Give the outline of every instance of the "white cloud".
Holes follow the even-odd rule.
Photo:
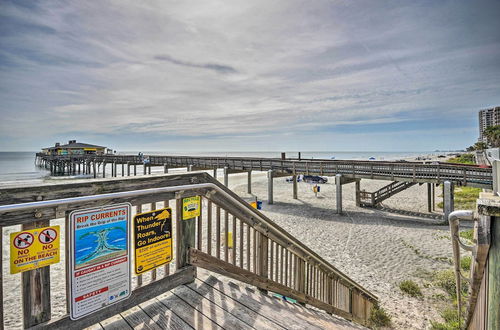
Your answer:
[[[0,72],[3,76],[0,86],[1,135],[11,143],[21,137],[41,135],[48,137],[80,132],[84,134],[121,135],[130,129],[137,133],[169,136],[240,136],[295,131],[298,135],[345,125],[403,123],[415,120],[431,120],[438,108],[440,117],[468,116],[499,96],[492,87],[500,85],[499,68],[492,69],[500,54],[498,39],[481,26],[475,28],[481,35],[469,43],[456,41],[468,28],[457,24],[469,9],[465,0],[453,11],[454,5],[434,4],[426,8],[415,4],[325,1],[282,1],[117,1],[60,3],[47,1],[32,9],[5,3],[1,5],[3,14],[24,29],[4,33],[0,38]],[[482,16],[489,14],[486,5]]]

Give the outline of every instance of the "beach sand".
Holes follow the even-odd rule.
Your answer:
[[[429,327],[431,319],[440,321],[439,312],[442,303],[432,296],[444,292],[431,286],[424,289],[430,282],[430,274],[434,271],[451,268],[452,251],[448,227],[440,225],[434,220],[388,213],[383,211],[356,207],[354,203],[354,184],[343,185],[343,215],[335,215],[335,191],[334,178],[329,178],[330,183],[321,185],[321,192],[315,198],[311,185],[303,182],[298,184],[298,200],[292,199],[292,184],[285,182],[285,178],[275,178],[274,183],[274,205],[267,205],[267,181],[265,172],[253,172],[252,192],[264,203],[262,212],[340,270],[379,297],[382,307],[386,309],[392,317],[393,329],[424,329]],[[5,327],[11,329],[21,327],[21,275],[9,275],[9,233],[20,230],[19,225],[3,229],[3,252]],[[417,185],[383,202],[388,208],[426,213],[426,185]],[[51,266],[51,287],[53,318],[65,314],[64,249],[61,249],[61,262]],[[400,281],[410,279],[420,284],[425,298],[412,298],[402,294],[398,287]],[[229,179],[230,188],[243,197],[249,197],[246,191],[246,173],[231,175]],[[362,180],[360,188],[372,191],[386,185],[389,181]],[[64,246],[65,234],[61,234],[61,246]],[[439,200],[439,189],[436,189],[436,204]],[[63,219],[51,223],[63,225]],[[217,177],[222,181],[222,170]]]

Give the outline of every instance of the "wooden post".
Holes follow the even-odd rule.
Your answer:
[[[213,171],[213,176],[216,180],[217,178],[217,168],[214,168]]]
[[[431,196],[432,200],[432,210],[435,211],[435,191],[436,185],[433,183],[431,184],[432,192]]]
[[[268,180],[268,204],[273,204],[273,170],[268,170],[267,176]]]
[[[146,175],[147,173],[147,167],[145,163],[143,163],[143,175]]]
[[[487,329],[500,329],[500,251],[500,217],[491,217],[491,243],[488,256],[488,273],[484,275],[488,277],[488,294]]]
[[[130,164],[128,161],[126,165],[127,167],[127,176],[130,176]]]
[[[93,175],[94,178],[98,177],[97,176],[96,166],[96,162],[94,161],[92,161]]]
[[[427,183],[427,209],[430,214],[432,211],[432,190],[431,183]]]
[[[4,330],[4,316],[3,297],[4,299],[3,292],[3,259],[4,258],[0,257],[0,330]],[[0,246],[4,247],[3,246],[3,227],[0,227]]]
[[[297,180],[297,176],[295,173],[292,177],[293,185],[293,199],[298,199],[298,193],[297,189],[298,191]]]
[[[106,176],[106,162],[103,162],[103,178],[107,177]]]
[[[224,167],[224,186],[228,187],[228,181],[229,169],[228,167]]]
[[[360,206],[361,206],[360,185],[360,183],[361,179],[355,181],[355,205],[359,207]]]
[[[117,177],[117,164],[115,160],[113,163],[114,173],[114,177]]]
[[[176,197],[176,221],[177,243],[177,247],[176,266],[177,270],[178,270],[188,265],[187,260],[189,248],[195,248],[195,240],[196,218],[191,218],[183,221],[183,208],[182,206],[183,202],[183,198]]]
[[[247,193],[250,194],[252,193],[252,189],[251,184],[252,186],[251,177],[252,171],[250,171],[252,170],[248,171],[247,184]]]
[[[134,176],[138,175],[137,174],[137,166],[138,165],[134,164]]]
[[[151,166],[150,162],[147,166],[148,169],[148,173],[150,176],[151,172],[152,164]]]
[[[268,246],[269,242],[268,238],[261,233],[257,231],[257,269],[256,273],[261,276],[268,278]]]
[[[168,172],[168,165],[166,164],[164,164],[164,173],[167,174]]]
[[[454,208],[454,187],[453,183],[449,181],[445,181],[443,185],[444,207],[444,221],[447,225],[449,223],[448,220],[450,213],[453,212]]]
[[[43,322],[50,320],[51,316],[50,291],[50,266],[44,267],[22,273],[22,290],[23,310],[24,328],[29,328]],[[22,228],[25,230],[44,227],[51,225],[48,220],[44,220],[23,225]]]
[[[337,174],[335,177],[336,191],[336,212],[337,214],[341,214],[342,212],[342,176],[341,174]]]
[[[121,173],[123,178],[125,175],[125,168],[124,170],[125,163],[121,163]]]

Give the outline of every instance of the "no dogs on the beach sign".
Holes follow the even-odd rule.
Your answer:
[[[60,262],[59,225],[50,227],[40,228],[11,233],[10,238],[10,270],[11,274],[32,270]]]

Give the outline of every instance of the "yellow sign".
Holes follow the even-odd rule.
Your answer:
[[[160,266],[168,263],[172,261],[172,226],[171,207],[138,214],[134,218],[135,264],[135,271],[137,275],[154,269]]]
[[[185,198],[183,200],[183,206],[182,219],[185,220],[200,216],[201,212],[201,200],[200,196],[193,196],[195,197],[191,197]]]
[[[39,228],[12,233],[10,235],[10,270],[11,274],[32,270],[60,262],[60,251],[59,226],[53,226],[51,227]]]

